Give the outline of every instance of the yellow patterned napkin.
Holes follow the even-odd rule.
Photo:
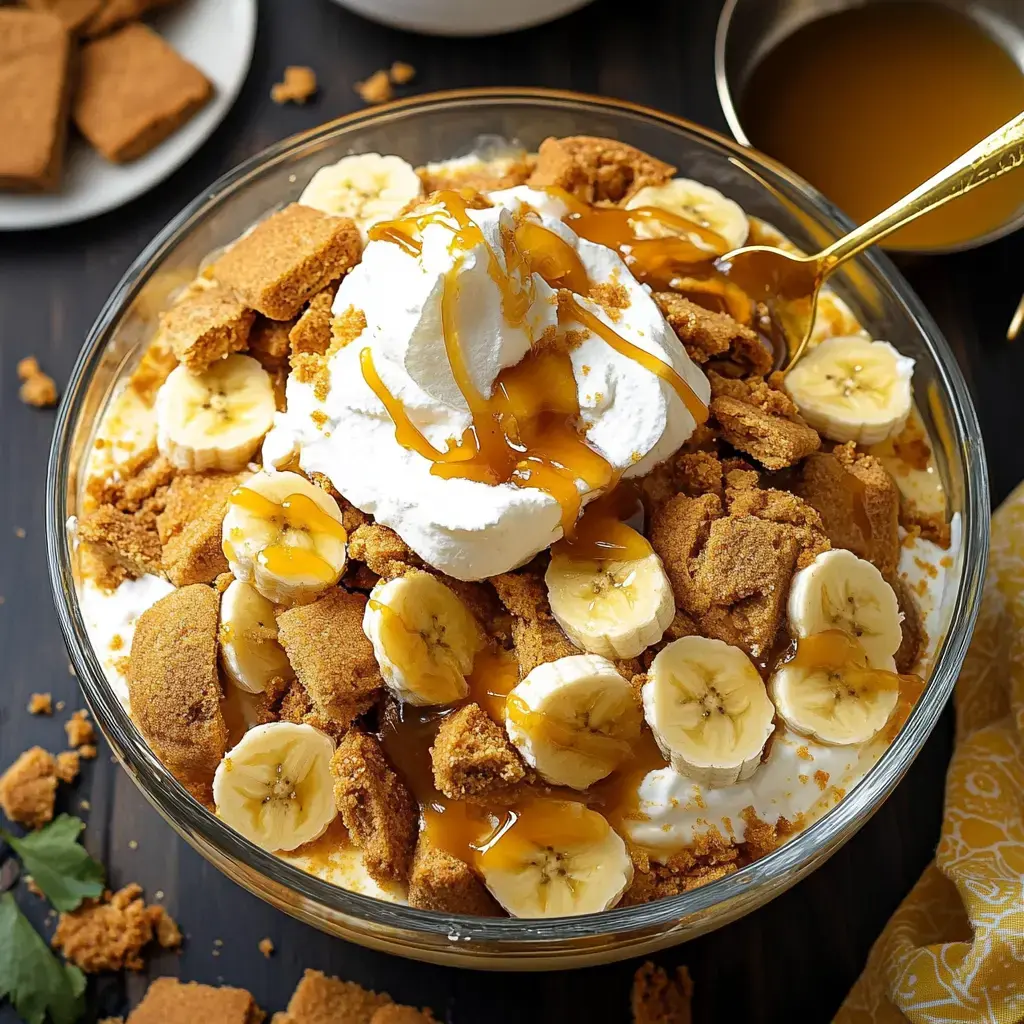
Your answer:
[[[836,1017],[834,1024],[1018,1024],[1024,1020],[1024,629],[1024,483],[998,509],[992,520],[991,553],[978,624],[955,691],[956,746],[948,773],[944,821],[936,857],[893,916],[870,953],[866,967]]]

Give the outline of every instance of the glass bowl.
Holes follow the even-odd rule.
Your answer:
[[[480,135],[499,135],[534,149],[544,137],[583,134],[619,138],[676,164],[683,173],[712,183],[752,213],[772,222],[802,248],[813,249],[851,226],[819,193],[776,163],[680,118],[626,103],[561,92],[531,89],[461,91],[424,96],[352,115],[281,142],[223,176],[169,223],[132,265],[101,311],[76,364],[58,414],[48,473],[47,532],[49,571],[61,626],[92,714],[128,773],[174,829],[230,878],[282,910],[323,930],[375,949],[434,962],[489,969],[560,969],[638,956],[717,928],[761,906],[818,867],[860,828],[897,784],[929,735],[954,685],[974,624],[987,552],[989,505],[986,471],[978,422],[957,363],[929,315],[885,255],[870,253],[833,283],[874,337],[887,338],[918,361],[914,381],[917,402],[933,440],[951,511],[962,526],[932,679],[904,728],[872,770],[839,804],[777,851],[712,884],[663,901],[585,916],[532,921],[444,915],[383,902],[338,888],[283,862],[247,841],[192,799],[154,756],[112,691],[87,634],[75,587],[75,566],[65,524],[78,508],[85,461],[104,404],[140,356],[169,293],[193,276],[206,254],[237,237],[268,210],[294,200],[317,167],[353,151],[395,152],[416,165],[469,152]]]

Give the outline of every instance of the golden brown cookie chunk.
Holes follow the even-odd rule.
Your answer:
[[[131,457],[119,466],[116,476],[106,480],[92,479],[87,486],[90,498],[98,505],[108,504],[123,512],[134,513],[143,510],[157,514],[163,509],[163,493],[177,472],[171,463],[158,452],[154,445]]]
[[[384,103],[392,99],[394,94],[389,74],[386,70],[379,69],[366,79],[355,83],[354,88],[357,93],[366,104],[373,105]]]
[[[332,307],[340,282],[333,282],[311,298],[309,304],[289,332],[290,352],[302,354],[324,355],[330,346],[332,339]]]
[[[53,707],[52,694],[48,693],[32,693],[27,709],[31,715],[52,715]]]
[[[64,727],[69,745],[74,748],[81,748],[93,744],[96,738],[94,727],[88,719],[88,711],[83,708],[74,712],[69,720],[64,723]]]
[[[307,66],[286,66],[282,81],[273,85],[271,91],[271,99],[278,104],[284,104],[288,102],[303,104],[317,92],[317,77],[313,69]]]
[[[122,25],[140,18],[151,10],[172,5],[179,0],[102,0],[101,9],[84,25],[83,34],[89,37],[95,37],[109,32]]]
[[[527,183],[534,188],[555,187],[564,189],[587,203],[608,201],[618,203],[645,186],[661,184],[673,176],[675,168],[633,147],[614,140],[587,136],[545,139],[539,147],[536,165]]]
[[[24,751],[0,778],[0,807],[9,819],[32,829],[39,828],[52,820],[57,786],[57,766],[53,757],[41,747],[36,746]]]
[[[289,609],[278,616],[279,639],[299,680],[321,714],[343,726],[368,709],[383,684],[371,643],[363,632],[362,623],[367,599],[363,594],[350,593],[339,587],[334,587],[312,604]]]
[[[469,703],[443,720],[430,751],[435,785],[444,794],[452,799],[460,800],[522,781],[526,773],[525,765],[503,730],[476,703]]]
[[[212,272],[219,281],[236,291],[248,305],[269,318],[277,320],[293,320],[309,300],[331,282],[339,278],[358,261],[361,253],[361,242],[358,230],[350,219],[329,216],[311,208],[294,203],[270,216],[237,242],[213,265]]]
[[[944,514],[939,512],[927,512],[919,508],[911,499],[903,498],[900,505],[899,522],[909,533],[919,535],[945,549],[949,549],[951,542],[951,527]]]
[[[416,76],[416,70],[414,66],[405,62],[399,61],[394,61],[389,70],[389,78],[394,84],[401,85],[408,84]]]
[[[386,993],[377,993],[367,990],[356,984],[327,976],[318,971],[307,969],[291,997],[286,1011],[275,1015],[271,1024],[349,1024],[371,1024],[374,1012],[394,1002]]]
[[[716,495],[708,494],[695,499],[681,494],[668,500],[657,510],[652,518],[649,537],[653,549],[661,558],[674,592],[677,604],[683,611],[696,616],[703,614],[710,604],[709,594],[696,586],[692,563],[707,538],[711,523],[722,515],[722,503]]]
[[[341,817],[355,845],[362,850],[367,871],[379,884],[407,881],[418,828],[418,809],[408,789],[388,763],[378,740],[357,728],[352,728],[340,742],[331,761],[335,798]]]
[[[726,378],[710,370],[711,396],[710,413],[718,422],[723,438],[736,448],[749,454],[768,469],[777,470],[793,465],[820,447],[820,438],[817,432],[803,421],[792,401],[785,392],[759,377],[753,377],[743,380]]]
[[[73,118],[80,132],[108,160],[119,163],[134,160],[148,152],[175,131],[209,101],[213,91],[210,83],[198,68],[186,61],[156,33],[142,24],[132,23],[109,35],[86,44],[81,50],[79,83],[73,105]]]
[[[161,977],[151,983],[142,1002],[130,1013],[127,1024],[195,1024],[202,1021],[211,1024],[259,1024],[265,1017],[249,992],[237,988],[223,987],[217,988],[193,982],[184,983],[173,977]]]
[[[430,838],[429,830],[419,833],[409,879],[408,894],[409,905],[417,908],[441,912],[482,916],[504,916],[503,912],[482,883],[466,863],[438,847]]]
[[[197,474],[183,473],[175,477],[166,493],[164,510],[157,518],[158,535],[162,543],[162,562],[170,582],[179,587],[197,583],[213,583],[219,575],[228,572],[229,566],[222,549],[222,526],[231,492],[251,475],[247,473],[235,474],[214,472]]]
[[[557,624],[550,620],[532,620],[515,617],[512,623],[513,650],[519,665],[520,679],[524,678],[539,665],[554,661],[560,658],[583,653],[566,636]]]
[[[7,7],[0,10],[0,136],[4,141],[0,149],[0,189],[35,191],[54,190],[60,183],[67,129],[67,114],[71,90],[71,39],[60,19],[49,13]]]
[[[369,1024],[434,1024],[435,1018],[429,1010],[419,1010],[413,1007],[395,1004],[390,1004],[377,1009],[370,1020]]]
[[[927,648],[928,637],[920,607],[911,589],[901,577],[896,575],[887,578],[897,597],[899,608],[903,616],[901,624],[902,637],[901,644],[895,655],[896,668],[899,673],[910,673],[918,669],[918,663]]]
[[[422,565],[421,561],[396,532],[380,524],[372,523],[359,526],[349,537],[348,557],[363,562],[377,575],[388,579],[403,575],[411,569]]]
[[[208,586],[197,584],[179,589],[158,601],[138,618],[127,674],[131,715],[154,752],[178,780],[194,791],[201,791],[212,783],[212,777],[226,750],[228,734],[221,708],[221,691],[217,661],[217,642],[219,611],[218,594]]]
[[[505,189],[525,184],[533,169],[532,159],[525,156],[519,158],[479,162],[465,165],[446,166],[442,164],[433,169],[426,167],[416,168],[426,194],[445,189],[460,190],[470,190],[477,193],[483,193]]]
[[[80,770],[80,755],[78,751],[65,751],[57,755],[55,759],[57,779],[69,785],[78,777]]]
[[[513,615],[526,620],[551,620],[550,607],[542,569],[532,563],[521,570],[501,574],[489,580],[505,608]]]
[[[260,316],[254,326],[249,339],[249,353],[257,359],[266,371],[271,374],[283,369],[287,369],[290,350],[289,334],[295,325],[296,320],[279,321]]]
[[[122,569],[133,578],[151,573],[158,574],[162,568],[162,550],[153,517],[124,513],[109,505],[104,505],[80,518],[77,527],[78,539],[108,564]]]
[[[103,4],[103,0],[24,0],[25,5],[37,11],[48,12],[58,17],[69,32],[74,33],[90,18],[95,15]]]
[[[633,1024],[692,1024],[692,1003],[693,985],[687,968],[683,966],[677,967],[674,976],[670,978],[664,969],[647,962],[635,972],[631,994],[631,1008]]]
[[[711,311],[687,299],[675,292],[657,292],[653,297],[694,362],[715,366],[724,362],[739,370],[741,374],[763,376],[771,372],[773,362],[772,354],[751,328],[740,323],[728,314]]]
[[[31,356],[20,360],[17,365],[17,374],[22,383],[19,389],[19,398],[25,404],[40,408],[50,407],[56,404],[58,398],[58,394],[55,382],[52,377],[43,372],[36,358]]]
[[[227,289],[218,286],[210,288],[194,288],[162,315],[160,324],[163,337],[178,359],[193,373],[201,373],[216,361],[247,347],[255,314]]]

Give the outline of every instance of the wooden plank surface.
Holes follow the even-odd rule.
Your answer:
[[[621,4],[603,0],[553,25],[492,40],[445,40],[414,36],[372,25],[323,0],[262,0],[254,66],[238,102],[220,130],[183,168],[147,196],[86,224],[44,232],[0,235],[0,485],[0,766],[32,743],[62,750],[64,715],[33,719],[24,710],[31,691],[49,690],[72,709],[82,704],[57,627],[46,576],[43,528],[44,475],[53,415],[18,403],[15,362],[31,352],[63,384],[95,314],[132,259],[159,228],[212,179],[271,142],[360,106],[351,83],[400,58],[418,68],[415,91],[483,85],[539,85],[576,89],[651,104],[724,130],[713,86],[712,42],[718,4],[664,0],[634,6],[638,17],[623,20]],[[401,1001],[431,1006],[441,1018],[456,1022],[626,1020],[633,962],[573,972],[525,975],[491,975],[402,961],[333,940],[280,914],[225,879],[174,835],[103,749],[63,805],[88,819],[87,846],[107,864],[114,885],[138,880],[152,899],[158,891],[189,937],[182,954],[155,957],[150,970],[200,981],[248,986],[266,1010],[281,1009],[304,967],[315,967],[388,991]],[[859,972],[875,935],[935,851],[952,730],[948,710],[906,779],[868,825],[820,871],[773,903],[728,928],[656,957],[662,965],[688,964],[696,981],[696,1021],[827,1021]],[[1018,443],[1024,348],[1005,344],[1002,334],[1023,286],[1024,241],[1019,234],[973,253],[910,262],[904,268],[957,351],[978,403],[996,500],[1024,476],[1024,448]],[[307,108],[274,106],[268,94],[286,64],[310,64],[320,75],[321,96]],[[145,990],[145,976],[112,977],[93,983],[97,1015],[123,1012]],[[279,952],[268,962],[258,953],[257,941],[271,936]],[[38,901],[24,904],[41,920]],[[0,1023],[15,1020],[5,1008]]]

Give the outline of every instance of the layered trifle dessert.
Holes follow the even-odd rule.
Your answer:
[[[534,155],[510,150],[414,168],[395,155],[358,154],[319,169],[295,202],[276,209],[208,261],[160,314],[139,362],[98,423],[79,517],[72,522],[83,612],[107,678],[155,755],[194,798],[253,843],[339,886],[445,913],[535,918],[586,913],[671,896],[722,877],[774,849],[842,799],[893,740],[926,684],[955,537],[925,428],[912,403],[913,360],[866,332],[835,293],[821,295],[810,353],[783,377],[779,333],[769,310],[730,280],[721,256],[750,241],[788,242],[708,184],[682,177],[662,160],[610,139],[548,138]]]

